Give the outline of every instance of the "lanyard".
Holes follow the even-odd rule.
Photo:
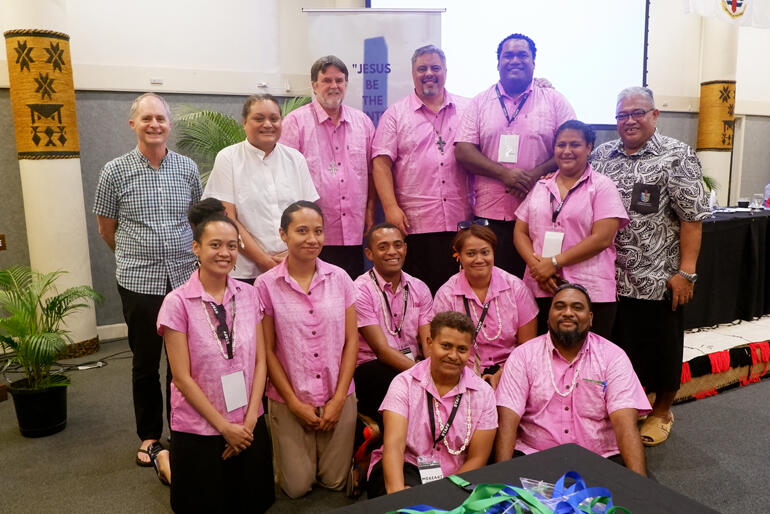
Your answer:
[[[226,322],[226,311],[223,305],[219,305],[211,301],[205,301],[204,304],[207,304],[213,312],[218,323],[217,327],[214,331],[219,341],[225,344],[227,352],[227,359],[229,360],[233,359],[233,329],[229,329]],[[231,298],[231,303],[233,314],[232,323],[234,329],[236,312],[235,301],[235,294]]]
[[[557,218],[566,202],[572,193],[582,186],[587,180],[583,180],[583,181],[579,183],[574,187],[569,190],[565,196],[561,201],[555,210],[552,210],[552,223],[555,223]],[[551,192],[551,197],[554,197]]]
[[[484,303],[483,309],[475,328],[474,335],[474,341],[481,328],[491,303],[491,300],[485,304]],[[469,303],[466,297],[463,297],[463,301],[466,313],[470,319],[471,317],[472,319]]]
[[[508,127],[516,119],[529,96],[531,94],[528,92],[523,96],[521,101],[518,105],[516,110],[514,113],[512,118],[510,117],[507,109],[503,99],[500,93],[497,84],[495,90],[502,109],[507,122],[508,122]]]
[[[405,282],[403,286],[403,310],[401,319],[398,326],[389,330],[400,338],[403,325],[406,316],[409,293],[409,285]],[[392,326],[391,323],[393,316],[389,300],[386,294],[380,285],[373,270],[371,268],[368,274],[382,295],[388,314],[388,319],[387,323],[388,327]]]
[[[453,422],[458,410],[461,399],[463,395],[462,392],[455,397],[452,410],[447,421],[438,437],[434,441],[434,446],[445,438]],[[427,402],[431,433],[431,437],[435,437],[435,419],[433,411],[433,397],[426,391]]]

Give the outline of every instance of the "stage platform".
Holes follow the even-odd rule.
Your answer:
[[[751,321],[738,321],[711,328],[696,329],[685,332],[682,377],[682,384],[675,401],[679,403],[707,397],[729,388],[748,385],[768,376],[768,362],[770,358],[770,315]]]

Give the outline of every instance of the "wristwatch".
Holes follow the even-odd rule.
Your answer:
[[[698,276],[697,273],[690,274],[680,269],[679,271],[678,269],[678,274],[682,276],[690,282],[694,284],[697,280]]]
[[[551,260],[552,264],[556,269],[560,269],[560,266],[557,261],[555,256],[552,256]]]

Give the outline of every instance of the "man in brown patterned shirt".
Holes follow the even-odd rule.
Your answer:
[[[617,248],[616,275],[618,295],[618,308],[612,339],[626,351],[646,391],[656,393],[652,412],[641,428],[642,443],[650,447],[666,441],[673,424],[672,404],[680,384],[684,333],[682,306],[691,300],[697,278],[696,267],[701,241],[701,220],[710,215],[700,164],[693,150],[685,143],[659,134],[655,129],[659,113],[655,106],[652,92],[646,88],[630,86],[619,93],[616,111],[617,128],[620,139],[604,143],[595,150],[591,160],[592,167],[615,181],[630,219],[630,224],[618,232],[615,243]],[[642,326],[639,320],[655,320]]]

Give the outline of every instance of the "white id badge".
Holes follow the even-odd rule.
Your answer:
[[[443,479],[444,477],[440,464],[437,458],[429,456],[418,456],[418,467],[422,484]]]
[[[542,252],[542,256],[548,258],[555,256],[561,253],[564,236],[564,232],[546,231],[544,237]]]
[[[403,355],[410,359],[410,360],[415,361],[415,358],[411,348],[408,347],[401,350],[400,350]]]
[[[228,412],[247,405],[247,398],[245,380],[243,372],[244,371],[240,370],[229,374],[221,376],[221,380],[226,404],[226,408]]]
[[[505,163],[516,163],[518,159],[519,137],[517,134],[501,134],[500,139],[498,153],[498,162]]]

